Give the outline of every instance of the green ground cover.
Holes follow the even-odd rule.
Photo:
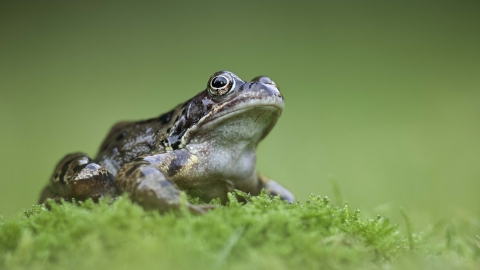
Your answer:
[[[470,220],[442,221],[423,232],[412,232],[408,225],[406,235],[400,232],[399,225],[390,223],[388,218],[364,219],[359,210],[352,210],[349,205],[333,206],[327,198],[312,195],[310,200],[304,203],[289,204],[268,196],[247,197],[248,203],[239,203],[232,194],[229,203],[201,216],[190,215],[187,210],[161,215],[153,211],[146,211],[123,197],[110,204],[105,201],[98,204],[88,201],[78,205],[66,204],[53,206],[51,212],[42,206],[35,206],[13,218],[0,221],[0,268],[13,269],[101,269],[129,269],[133,267],[153,267],[161,269],[295,269],[299,267],[313,269],[449,269],[453,268],[474,269],[480,265],[480,237],[469,234],[477,224]],[[408,224],[408,215],[404,212]]]

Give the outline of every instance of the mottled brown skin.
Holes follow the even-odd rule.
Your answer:
[[[283,200],[294,201],[293,195],[279,184],[257,173],[255,167],[255,151],[258,144],[274,126],[283,109],[283,98],[274,82],[267,77],[258,77],[250,82],[244,82],[233,73],[226,71],[221,71],[212,75],[206,89],[191,99],[168,112],[157,117],[137,122],[121,122],[114,126],[101,146],[97,158],[91,159],[84,153],[69,154],[59,162],[47,186],[41,194],[40,203],[45,203],[47,199],[72,201],[91,198],[95,200],[107,196],[115,197],[119,194],[128,193],[131,199],[145,207],[156,209],[162,212],[176,209],[181,206],[180,192],[183,191],[206,202],[219,197],[223,203],[227,201],[227,193],[237,189],[257,196],[263,188],[268,194],[279,195]],[[212,207],[208,205],[192,205],[187,203],[187,207],[194,213],[201,213]]]

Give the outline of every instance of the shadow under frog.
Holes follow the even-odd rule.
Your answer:
[[[218,197],[224,204],[227,200],[227,193],[237,189],[257,196],[262,189],[292,203],[294,197],[289,191],[276,182],[258,173],[255,166],[257,145],[272,129],[280,116],[284,106],[284,99],[274,81],[267,77],[258,77],[249,82],[245,82],[231,72],[221,70],[210,77],[206,89],[191,99],[159,117],[137,122],[120,122],[113,127],[104,141],[96,158],[92,159],[83,153],[75,153],[65,156],[58,164],[47,186],[41,194],[40,203],[45,203],[48,198],[56,200],[84,200],[90,198],[96,200],[105,196],[115,196],[126,192],[132,200],[148,209],[157,209],[161,212],[179,208],[181,203],[180,190],[207,202]],[[194,205],[187,203],[187,207],[194,213],[201,213],[212,207],[208,205]]]

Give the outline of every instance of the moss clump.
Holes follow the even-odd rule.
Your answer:
[[[122,197],[110,204],[105,201],[96,204],[90,201],[74,205],[70,204],[54,205],[50,212],[42,206],[34,206],[19,217],[3,222],[0,226],[0,268],[65,269],[103,268],[112,269],[129,269],[133,267],[145,267],[185,269],[202,269],[223,268],[244,269],[259,268],[290,269],[299,267],[320,269],[381,268],[404,264],[429,257],[434,249],[423,243],[420,237],[413,235],[415,249],[410,251],[408,237],[397,232],[397,226],[390,224],[387,218],[381,217],[373,220],[361,218],[358,211],[351,211],[348,205],[341,207],[332,206],[327,199],[312,195],[310,202],[290,204],[263,194],[254,198],[239,192],[248,202],[244,204],[238,202],[231,193],[229,205],[220,207],[202,216],[192,216],[186,210],[160,215],[153,211],[146,211]]]

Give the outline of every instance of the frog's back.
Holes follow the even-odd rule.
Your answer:
[[[155,151],[160,152],[164,150],[163,146],[159,142],[159,138],[165,135],[169,130],[172,120],[172,116],[175,109],[158,117],[136,122],[120,122],[114,125],[105,139],[102,144],[95,160],[109,169],[115,174],[122,165],[127,163],[139,156]]]

